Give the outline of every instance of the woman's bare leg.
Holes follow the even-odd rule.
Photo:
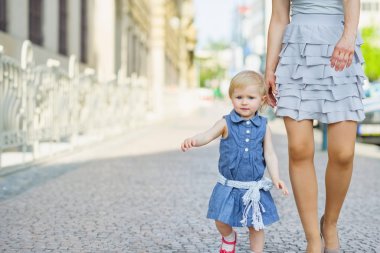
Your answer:
[[[256,231],[253,227],[249,227],[249,232],[250,248],[253,252],[258,253],[262,253],[264,248],[265,239],[264,230],[262,229],[258,231]]]
[[[357,123],[353,121],[345,121],[328,125],[328,154],[329,158],[327,166],[325,181],[326,189],[326,196],[325,211],[323,231],[326,247],[329,249],[335,249],[339,247],[339,244],[337,234],[337,223],[341,209],[349,187],[353,169],[353,163],[356,135]]]
[[[314,141],[312,120],[307,120],[297,121],[285,116],[284,121],[286,127],[288,139],[289,165],[289,172],[293,191],[298,211],[303,227],[308,245],[307,246],[307,253],[320,253],[321,249],[321,244],[318,220],[318,211],[317,206],[318,188],[313,159],[314,159]]]

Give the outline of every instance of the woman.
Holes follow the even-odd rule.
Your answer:
[[[339,216],[351,179],[352,174],[357,122],[364,119],[362,100],[363,94],[362,84],[365,77],[362,68],[363,58],[360,52],[361,40],[357,33],[360,5],[360,0],[328,0],[324,1],[304,0],[272,0],[272,13],[268,35],[267,57],[265,78],[271,105],[277,106],[276,115],[283,117],[288,136],[289,168],[290,177],[298,211],[307,241],[307,252],[339,252],[340,247],[337,226]],[[324,213],[321,219],[319,229],[317,206],[317,181],[313,162],[314,152],[313,119],[328,124],[328,161],[325,180],[326,194]]]

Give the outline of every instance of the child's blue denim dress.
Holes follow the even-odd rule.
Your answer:
[[[267,119],[257,114],[249,120],[242,119],[234,110],[228,115],[224,116],[227,123],[228,131],[228,137],[220,140],[220,146],[219,171],[227,180],[246,181],[258,181],[262,178],[266,167],[263,152],[263,142],[266,130]],[[235,227],[242,227],[241,221],[243,216],[244,206],[242,197],[247,190],[230,187],[217,183],[212,193],[209,203],[207,218],[217,220]],[[260,208],[262,215],[264,226],[268,225],[279,220],[278,213],[271,195],[269,191],[260,190],[260,201],[262,205]],[[248,213],[248,226],[252,227],[252,212]]]

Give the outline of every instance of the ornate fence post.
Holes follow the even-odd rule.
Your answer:
[[[0,108],[0,170],[2,166],[2,150],[4,141],[3,140],[4,123],[3,116],[3,110],[4,109]],[[3,94],[2,94],[3,76],[3,68],[2,64],[0,64],[0,102],[2,101]],[[0,45],[0,63],[1,63],[3,53],[3,46]]]
[[[50,125],[46,126],[50,129],[50,140],[48,140],[49,145],[51,146],[53,142],[59,142],[61,134],[61,125],[57,115],[60,108],[59,108],[57,103],[60,98],[61,86],[59,82],[59,76],[58,69],[60,66],[60,62],[56,60],[52,59],[48,59],[46,65],[48,68],[44,74],[47,78],[47,83],[45,84],[48,88],[48,108],[50,108]]]
[[[69,83],[69,108],[70,112],[69,119],[69,124],[71,128],[70,131],[70,140],[69,140],[72,146],[74,146],[77,140],[78,133],[79,129],[79,124],[80,120],[79,117],[78,90],[78,81],[79,67],[76,56],[72,54],[69,59],[68,69]]]
[[[23,161],[25,160],[25,154],[27,150],[27,145],[32,144],[33,160],[36,158],[35,150],[37,150],[38,144],[38,139],[35,135],[34,128],[34,111],[35,105],[34,94],[35,90],[31,87],[33,80],[33,76],[32,72],[33,64],[33,53],[31,41],[27,40],[22,43],[21,58],[22,82],[23,97],[22,98],[23,116],[22,131],[25,135],[22,147]]]
[[[130,101],[129,105],[131,109],[132,108],[134,109],[130,110],[130,125],[131,127],[135,127],[137,124],[138,113],[142,109],[138,107],[138,82],[138,78],[136,73],[132,73],[130,79],[130,88],[131,86],[130,93]]]

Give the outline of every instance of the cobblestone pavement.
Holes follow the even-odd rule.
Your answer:
[[[65,157],[56,160],[52,163],[11,174],[0,178],[0,252],[130,252],[134,253],[217,252],[220,239],[212,221],[205,218],[209,196],[214,185],[217,174],[217,141],[210,145],[184,153],[179,151],[180,142],[186,137],[206,128],[228,111],[224,106],[218,104],[214,107],[202,109],[192,116],[184,115],[178,119],[160,123],[153,127],[144,127],[129,134]],[[355,169],[351,187],[341,215],[339,226],[341,242],[344,252],[380,252],[380,204],[378,186],[378,179],[380,175],[380,159],[358,155],[355,160]],[[267,228],[265,252],[304,252],[306,244],[292,195],[284,198],[279,192],[272,190],[282,220]],[[287,140],[283,134],[275,134],[273,138],[280,162],[282,176],[290,186],[287,169]],[[327,161],[327,154],[318,150],[315,159],[319,182],[322,187],[324,167]],[[246,229],[240,228],[238,232],[238,241],[237,252],[248,252],[248,239]],[[321,215],[324,197],[324,189],[320,186],[320,199],[319,206]],[[278,122],[273,124],[274,132],[284,132],[278,127]]]

